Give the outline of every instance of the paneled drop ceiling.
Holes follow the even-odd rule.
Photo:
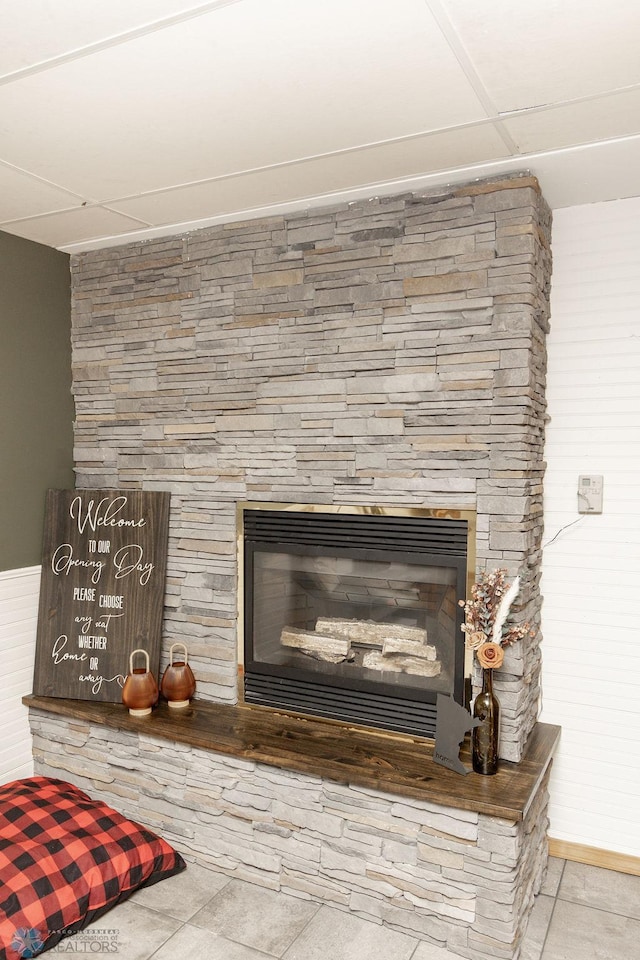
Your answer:
[[[208,224],[527,170],[537,175],[552,208],[640,195],[640,3],[636,0],[358,0],[208,0],[0,0],[0,230],[71,252],[199,228]]]

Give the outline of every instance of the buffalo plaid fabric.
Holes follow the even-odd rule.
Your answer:
[[[163,840],[142,826],[126,818],[102,802],[95,801],[71,784],[51,778],[34,777],[0,786],[0,960],[23,960],[55,945],[63,936],[81,929],[139,888],[180,872],[186,865],[178,853]]]

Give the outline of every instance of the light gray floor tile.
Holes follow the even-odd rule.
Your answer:
[[[208,904],[192,917],[190,923],[237,942],[260,950],[280,958],[319,908],[317,904],[301,900],[239,880],[231,880]]]
[[[640,877],[633,876],[587,865],[568,861],[566,864],[559,890],[558,897],[562,899],[640,920]],[[640,955],[640,946],[637,951]]]
[[[540,891],[543,894],[556,897],[562,877],[565,861],[564,859],[549,857],[548,860],[546,876]]]
[[[182,926],[181,922],[173,918],[163,916],[141,905],[127,901],[119,905],[94,923],[67,940],[63,940],[58,950],[64,949],[65,955],[105,955],[110,952],[120,960],[146,960]],[[107,936],[111,949],[107,952],[96,944],[105,942]],[[114,943],[118,949],[113,949]]]
[[[630,960],[639,956],[640,934],[640,922],[600,910],[587,907],[566,901],[557,900],[541,960]]]
[[[284,960],[392,960],[410,960],[417,943],[415,938],[323,905],[285,955]]]
[[[520,960],[540,960],[556,900],[552,897],[540,894],[535,900],[521,948],[521,955]]]
[[[204,928],[196,927],[190,924],[184,924],[153,956],[153,960],[196,960],[200,958],[208,960],[267,960],[266,954],[212,933]]]
[[[455,954],[450,951],[424,941],[418,945],[415,953],[411,956],[411,960],[455,960],[461,955]],[[465,960],[461,956],[459,960]]]
[[[138,891],[131,897],[131,901],[145,906],[182,921],[188,920],[229,882],[229,877],[197,864],[187,864],[187,869],[180,874]]]

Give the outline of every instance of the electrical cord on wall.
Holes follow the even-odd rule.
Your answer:
[[[560,528],[552,538],[548,541],[542,545],[542,549],[544,549],[551,544],[559,537],[561,533],[583,520],[584,520],[584,515],[574,520]]]

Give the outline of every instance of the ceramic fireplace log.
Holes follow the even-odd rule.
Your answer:
[[[399,655],[387,656],[377,651],[369,651],[363,657],[363,667],[381,671],[400,672],[425,677],[438,677],[442,669],[440,661],[431,661],[416,657]]]
[[[350,652],[350,642],[346,639],[332,636],[311,631],[307,631],[293,627],[284,627],[280,639],[283,646],[296,649],[302,653],[330,663],[339,663],[348,659]]]
[[[382,648],[384,642],[392,639],[398,641],[403,640],[421,644],[427,644],[427,633],[425,629],[397,624],[381,623],[362,620],[321,617],[316,622],[315,631],[322,634],[345,637],[353,643],[364,643]]]
[[[336,664],[356,659],[356,653],[363,668],[381,671],[401,672],[424,677],[437,677],[441,671],[441,664],[437,657],[436,648],[426,643],[426,631],[421,629],[366,621],[319,618],[314,631],[310,631],[288,626],[283,629],[281,635],[282,645],[324,662]]]
[[[437,653],[436,648],[432,645],[411,640],[393,637],[389,637],[384,640],[382,647],[383,656],[405,655],[431,661],[437,660]]]

